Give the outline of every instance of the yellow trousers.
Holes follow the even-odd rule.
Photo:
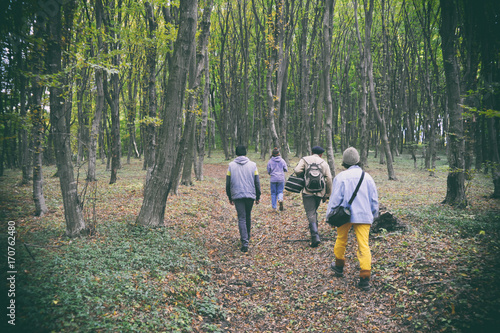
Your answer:
[[[360,263],[360,277],[370,277],[371,267],[371,253],[369,245],[369,233],[371,225],[369,224],[359,224],[347,223],[337,228],[337,237],[334,248],[334,254],[336,258],[336,266],[344,266],[345,260],[345,253],[348,240],[348,233],[351,227],[353,227],[356,235],[358,246],[357,256]]]

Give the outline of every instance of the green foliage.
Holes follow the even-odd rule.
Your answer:
[[[209,277],[203,268],[206,264],[204,250],[191,241],[172,237],[166,228],[148,229],[138,226],[112,223],[108,225],[100,225],[97,232],[100,237],[78,239],[65,243],[56,251],[40,248],[30,250],[35,256],[34,262],[26,252],[20,252],[25,270],[19,283],[20,323],[41,330],[64,332],[77,331],[128,331],[135,332],[156,331],[183,332],[191,330],[191,318],[196,314],[213,319],[224,318],[224,314],[215,299],[201,298],[207,288]]]
[[[153,125],[156,127],[160,126],[162,124],[162,120],[160,118],[156,117],[145,116],[144,118],[138,121],[139,124],[150,125],[152,124]]]
[[[473,212],[451,207],[448,205],[435,204],[433,205],[414,207],[400,212],[406,215],[416,223],[421,226],[421,229],[427,232],[434,232],[438,231],[448,234],[458,234],[464,237],[468,237],[476,235],[489,234],[498,234],[500,231],[500,211]]]

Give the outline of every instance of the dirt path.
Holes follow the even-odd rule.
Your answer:
[[[222,326],[228,332],[303,332],[307,331],[322,332],[380,332],[385,331],[398,332],[406,330],[390,319],[394,314],[394,304],[383,297],[377,296],[380,285],[374,275],[372,291],[366,293],[356,289],[359,267],[356,263],[354,238],[350,238],[346,260],[345,278],[335,278],[328,268],[333,259],[334,231],[324,223],[320,223],[319,230],[324,242],[316,249],[309,248],[309,233],[300,195],[285,192],[285,210],[281,212],[272,211],[270,203],[269,182],[267,175],[261,175],[263,194],[260,205],[253,206],[252,238],[248,254],[241,253],[235,208],[228,203],[224,188],[224,176],[227,169],[225,165],[207,165],[206,175],[210,178],[208,193],[212,216],[204,229],[203,239],[213,261],[212,280],[217,287],[217,297],[222,303],[228,316]],[[319,211],[322,218],[327,204],[321,204]]]

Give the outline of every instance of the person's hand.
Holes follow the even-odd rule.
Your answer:
[[[255,203],[256,204],[258,205],[260,202],[260,200],[256,200]]]
[[[322,200],[323,204],[324,203],[328,201],[328,197],[323,197]]]
[[[234,205],[234,202],[231,200],[229,200],[230,205]]]

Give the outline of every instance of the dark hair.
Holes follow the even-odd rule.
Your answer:
[[[245,156],[247,154],[246,149],[246,147],[242,145],[238,145],[240,146],[237,146],[235,152],[237,156]]]
[[[280,154],[279,149],[275,147],[272,152],[271,157],[280,156]]]

